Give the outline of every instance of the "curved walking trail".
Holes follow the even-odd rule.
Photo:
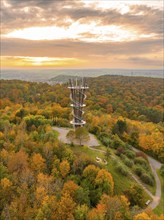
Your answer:
[[[152,199],[152,202],[147,206],[150,207],[153,209],[159,204],[161,196],[161,183],[156,171],[158,169],[160,169],[161,165],[162,164],[151,157],[147,155],[148,160],[154,175],[156,183],[156,191],[155,195],[152,194],[139,179],[139,178],[130,171],[131,170],[127,168],[129,173],[132,177],[138,184],[142,186],[147,193]],[[102,152],[106,153],[105,152],[104,150],[95,149],[95,148],[90,146],[89,149],[96,151]],[[133,150],[136,152],[138,152],[141,150],[135,149],[133,146]],[[116,157],[112,155],[111,156],[114,160]],[[121,163],[120,161],[117,162]]]
[[[158,168],[159,170],[162,164],[146,154],[147,157],[152,170],[155,178],[156,184],[156,191],[155,195],[152,194],[139,179],[136,175],[134,175],[128,168],[129,173],[136,182],[144,188],[144,189],[152,199],[152,202],[146,207],[150,207],[153,209],[159,204],[161,196],[161,183],[156,171]],[[65,143],[70,144],[70,143],[66,137],[67,134],[70,129],[69,128],[57,127],[52,127],[52,129],[57,131],[59,134],[59,140]],[[94,148],[95,146],[99,146],[100,145],[97,139],[96,138],[93,134],[89,134],[90,138],[90,139],[87,143],[83,143],[87,145],[89,149],[99,152],[107,153],[106,152],[106,151]],[[136,152],[138,152],[141,151],[133,147],[131,148]],[[112,158],[117,158],[113,155],[111,155]],[[121,163],[120,160],[119,163]]]
[[[153,209],[159,204],[161,196],[161,184],[160,180],[156,171],[158,168],[159,170],[162,164],[153,158],[149,156],[146,154],[147,157],[151,168],[153,172],[155,178],[156,186],[156,191],[155,195],[152,195],[149,191],[149,195],[152,197],[153,201],[150,203],[149,207],[151,207]],[[136,152],[138,152],[141,151],[133,147],[131,148]]]

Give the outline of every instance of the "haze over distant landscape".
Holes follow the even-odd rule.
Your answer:
[[[95,68],[130,69],[130,72],[135,72],[134,69],[163,69],[163,30],[162,26],[163,22],[163,0],[141,1],[135,1],[77,0],[65,0],[61,1],[51,0],[47,1],[41,0],[2,0],[1,4],[2,8],[2,18],[1,27],[2,35],[1,42],[2,68],[12,68],[27,69],[65,68],[70,69],[76,68],[81,69]]]
[[[96,77],[104,75],[112,75],[133,76],[140,76],[158,78],[163,78],[163,71],[161,70],[150,70],[144,69],[146,70],[132,69],[81,69],[46,69],[42,68],[44,69],[3,69],[1,72],[1,79],[11,80],[14,79],[36,82],[46,82],[51,84],[58,83],[62,83],[67,82],[69,78],[74,76],[83,77]]]

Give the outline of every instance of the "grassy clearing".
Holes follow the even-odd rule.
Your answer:
[[[121,175],[117,170],[116,172],[116,166],[113,160],[114,159],[109,159],[108,162],[107,167],[109,171],[112,175],[114,180],[115,186],[115,194],[120,195],[118,194],[123,194],[123,192],[127,189],[133,184],[136,182],[129,176],[125,176]]]
[[[122,176],[122,175],[114,169],[115,165],[111,163],[111,159],[110,161],[109,159],[107,167],[113,176],[115,183],[115,193],[118,194],[123,193],[123,191],[129,187],[133,183],[135,183],[134,179],[132,178],[129,179],[129,177]],[[103,152],[95,151],[98,150],[106,151],[107,148],[103,145],[102,146],[101,142],[99,146],[95,146],[90,149],[86,146],[80,146],[76,145],[72,146],[72,150],[76,153],[80,154],[81,152],[85,153],[91,158],[95,161],[97,156],[102,158],[106,157],[105,156]],[[115,155],[116,151],[117,150],[113,149],[109,148],[110,152],[113,157],[116,157],[119,162],[124,166],[125,166],[123,162],[120,158]],[[149,186],[145,184],[146,186],[152,194],[155,194],[156,186]],[[128,167],[127,168],[134,173],[133,169]],[[56,131],[57,135],[59,135],[58,131],[57,133]],[[96,150],[91,150],[94,149]]]
[[[101,145],[97,146],[92,147],[95,149],[102,150],[106,151],[107,148],[105,146]]]
[[[125,190],[129,188],[131,185],[136,184],[136,182],[130,175],[126,176],[121,175],[117,170],[116,172],[116,166],[113,159],[111,157],[107,160],[108,164],[106,165],[105,165],[102,163],[100,164],[110,172],[113,177],[115,185],[114,190],[115,194],[118,195],[123,194]],[[99,157],[103,159],[105,158],[105,153],[97,151],[92,150],[90,149],[86,146],[78,146],[76,145],[72,147],[71,148],[75,154],[83,153],[87,155],[92,159],[95,161],[96,161],[96,157]],[[151,201],[151,198],[150,198],[145,191],[145,196],[144,200],[145,202],[150,199]],[[102,150],[102,147],[97,147],[96,149]],[[123,163],[120,160],[121,164]]]
[[[138,177],[138,178],[147,189],[154,195],[155,195],[156,191],[156,183],[154,180],[154,185],[152,186],[148,184],[144,183],[144,181],[135,173],[134,169],[134,165],[138,165],[136,164],[135,164],[131,167],[130,167],[126,165],[124,160],[122,159],[124,158],[119,157],[114,154],[114,155],[118,160],[118,161],[122,162],[122,165],[123,163],[125,167],[130,171],[137,177]],[[145,166],[141,165],[141,169],[142,167],[145,173],[149,172],[147,173],[152,173],[153,176],[153,174],[150,166],[148,163],[148,169],[149,167],[148,171],[144,169],[144,167]],[[113,151],[114,153],[117,151]]]
[[[131,178],[120,175],[115,169],[115,165],[114,164],[113,159],[110,158],[108,161],[108,164],[106,166],[104,165],[112,175],[115,183],[115,194],[122,194],[124,190],[125,190],[131,186],[131,185],[136,182]],[[91,158],[96,161],[96,157],[105,158],[105,156],[103,152],[100,152],[92,150],[85,146],[79,147],[81,146],[76,146],[72,147],[72,151],[73,150],[75,154],[81,152],[85,153]],[[99,149],[101,148],[96,148]]]
[[[160,179],[161,183],[161,197],[159,205],[154,209],[154,212],[158,215],[164,214],[164,177],[161,176],[159,171],[158,169],[157,173]]]
[[[86,154],[92,159],[96,161],[96,157],[98,156],[99,157],[104,158],[104,153],[102,152],[98,152],[90,149],[86,146],[81,146],[75,145],[72,147],[71,148],[75,154],[81,153],[85,153]]]

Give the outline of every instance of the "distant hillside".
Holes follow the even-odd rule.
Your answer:
[[[112,75],[133,76],[140,76],[158,78],[163,78],[163,70],[153,70],[133,69],[1,69],[1,72],[0,79],[4,79],[8,80],[17,79],[25,81],[38,82],[47,82],[50,84],[54,84],[57,80],[57,82],[62,83],[66,81],[63,78],[68,77],[66,78],[73,77],[77,77],[75,76],[82,77],[95,77],[105,75]],[[62,79],[61,78],[56,78],[57,76],[62,77]]]
[[[83,78],[79,76],[65,75],[59,75],[55,77],[54,77],[50,79],[49,79],[48,83],[51,84],[57,84],[57,83],[61,84],[69,82],[69,79],[76,79],[76,78],[80,79]]]

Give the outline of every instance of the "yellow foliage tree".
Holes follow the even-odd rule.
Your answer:
[[[98,173],[95,180],[95,184],[100,187],[101,187],[102,191],[103,192],[110,195],[113,195],[114,187],[114,183],[112,175],[106,170],[104,169],[100,169]]]
[[[45,168],[45,160],[39,153],[35,153],[32,157],[31,162],[31,166],[34,171],[38,172],[38,173],[43,171]]]
[[[65,178],[69,172],[70,170],[70,165],[68,161],[67,160],[63,160],[60,164],[60,166],[59,166],[62,177]]]
[[[17,176],[18,177],[20,178],[22,173],[26,170],[28,169],[28,155],[22,150],[18,151],[20,152],[14,153],[13,154],[11,158],[8,162],[8,167],[9,171],[15,173]]]
[[[53,194],[54,188],[54,181],[53,177],[42,173],[39,173],[37,177],[37,186],[42,188],[43,187],[46,192],[46,193],[51,194]]]
[[[83,174],[83,176],[87,178],[89,180],[91,181],[89,182],[94,182],[95,179],[98,173],[98,172],[100,169],[94,165],[89,165],[84,169]]]
[[[99,219],[98,215],[97,210],[98,209],[94,208],[92,209],[88,212],[87,219],[88,220],[94,220],[92,219],[98,220]],[[102,218],[102,220],[103,220],[103,219]]]
[[[74,200],[75,196],[76,190],[79,189],[79,186],[75,183],[72,181],[70,180],[66,182],[63,187],[62,194],[67,194],[65,193],[69,194]]]
[[[57,211],[55,219],[58,220],[74,220],[74,215],[73,217],[74,211],[76,204],[70,196],[70,195],[66,193],[62,195],[61,199],[58,204],[57,207]]]
[[[135,216],[134,219],[135,220],[151,220],[151,219],[148,215],[148,214],[144,212],[142,213],[141,213]]]
[[[6,191],[7,189],[8,188],[11,186],[12,186],[12,182],[8,179],[7,178],[3,178],[1,181],[1,187],[5,189]]]

